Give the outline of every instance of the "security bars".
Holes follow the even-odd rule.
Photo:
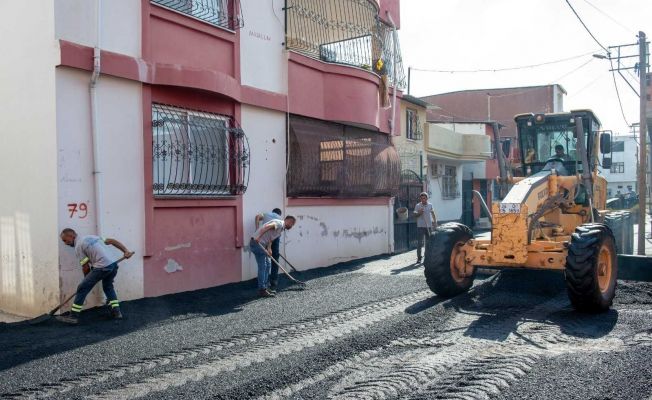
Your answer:
[[[249,145],[244,132],[231,117],[156,104],[152,104],[152,121],[153,143],[152,149],[153,165],[153,195],[158,196],[192,196],[213,197],[243,194],[247,188],[249,173]]]
[[[244,26],[239,0],[151,0],[152,3],[162,6],[198,19],[216,26],[232,30],[235,30]]]

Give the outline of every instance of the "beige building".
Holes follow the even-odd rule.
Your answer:
[[[427,165],[424,148],[424,144],[425,130],[427,129],[426,116],[428,103],[418,98],[408,95],[404,95],[401,100],[400,104],[401,126],[400,136],[393,137],[392,141],[398,153],[401,160],[401,170],[404,171],[408,170],[413,172],[422,179]]]

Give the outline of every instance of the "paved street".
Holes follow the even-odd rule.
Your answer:
[[[438,399],[442,398],[553,399],[648,399],[652,393],[652,283],[620,282],[613,310],[602,315],[580,315],[571,310],[560,274],[528,272],[511,272],[479,277],[470,293],[445,302],[437,298],[426,288],[421,267],[411,264],[416,255],[412,253],[298,274],[308,282],[305,290],[289,285],[273,299],[255,299],[253,282],[124,303],[125,321],[108,321],[101,310],[86,311],[82,326],[69,327],[52,320],[39,326],[0,324],[0,393],[3,398],[90,398],[94,399],[167,398],[299,399],[308,398]]]

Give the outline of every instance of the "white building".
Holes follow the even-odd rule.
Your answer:
[[[601,169],[601,174],[607,179],[607,193],[608,197],[614,197],[619,193],[624,195],[630,191],[637,192],[638,141],[636,137],[632,135],[617,135],[612,137],[612,164],[609,170]]]

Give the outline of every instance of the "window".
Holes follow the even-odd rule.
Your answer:
[[[613,162],[610,171],[612,173],[624,173],[624,162]]]
[[[234,30],[243,26],[243,20],[241,15],[234,16],[232,11],[235,9],[240,11],[239,0],[151,0],[151,2],[191,16],[213,25],[229,29]]]
[[[154,104],[152,108],[153,152],[153,193],[158,196],[215,196],[241,194],[245,191],[248,178],[249,150],[243,130],[235,126],[235,121],[228,117],[219,115]]]
[[[410,109],[408,108],[406,111],[406,138],[414,140],[421,140],[423,136],[421,123],[416,110]]]
[[[290,120],[290,134],[289,153],[290,163],[288,173],[288,195],[292,197],[308,196],[351,197],[372,197],[393,195],[398,188],[400,177],[400,159],[394,147],[390,144],[387,135],[360,128],[351,127],[340,124],[300,117],[292,116]]]
[[[625,151],[624,146],[624,141],[613,141],[612,144],[611,148],[612,152],[623,152]]]
[[[441,186],[442,194],[442,199],[453,199],[457,198],[461,195],[458,190],[456,170],[456,166],[449,166],[447,164],[444,168],[444,174],[442,177],[442,188]]]

